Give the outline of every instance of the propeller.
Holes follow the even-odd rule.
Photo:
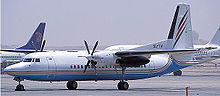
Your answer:
[[[97,63],[94,59],[93,53],[94,54],[96,47],[97,49],[98,41],[96,41],[95,46],[94,45],[91,55],[90,53],[89,46],[88,48],[88,44],[84,39],[85,46],[87,50],[87,51],[90,56],[86,56],[86,57],[88,60],[84,70],[84,74],[86,72],[88,65],[89,67],[90,62],[91,64],[95,69],[96,72],[96,66],[95,66]]]
[[[40,52],[43,52],[44,47],[46,42],[46,40],[44,40],[41,47]]]

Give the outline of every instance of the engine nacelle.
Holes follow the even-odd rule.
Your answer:
[[[121,67],[140,67],[138,66],[146,64],[150,62],[150,60],[144,56],[133,56],[131,57],[122,57],[121,59],[117,59],[116,62],[118,65],[119,63]]]

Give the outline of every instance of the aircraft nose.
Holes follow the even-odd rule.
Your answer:
[[[18,64],[11,65],[7,67],[2,71],[6,74],[7,74],[11,72],[13,72],[20,71],[25,69],[25,66],[22,64],[18,63]]]
[[[5,68],[4,67],[3,71],[6,75],[7,73],[12,71],[14,69],[10,66],[9,66]]]
[[[16,66],[11,65],[11,66],[6,67],[4,70],[4,72],[9,72],[13,71],[17,69]]]

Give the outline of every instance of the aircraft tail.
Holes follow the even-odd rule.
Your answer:
[[[174,16],[169,33],[167,40],[165,40],[158,42],[146,45],[144,45],[130,50],[159,50],[176,49],[193,49],[192,29],[191,23],[190,10],[190,6],[186,4],[178,4]]]
[[[194,49],[193,45],[192,30],[191,20],[190,9],[190,5],[184,4],[179,4],[178,6],[177,4],[176,12],[175,12],[173,20],[168,37],[168,39],[171,39],[172,41],[171,45],[172,49],[176,50],[177,49],[184,49],[182,50],[189,49]],[[188,62],[195,61],[194,56],[190,53],[185,53],[183,54],[173,54],[171,55],[174,60],[181,62]]]
[[[173,20],[168,37],[168,39],[172,39],[173,41],[172,48],[175,49],[193,49],[193,45],[192,30],[191,20],[190,11],[190,6],[186,4],[179,4],[176,9],[176,12],[175,12]]]
[[[33,50],[40,50],[43,39],[44,32],[46,23],[40,23],[35,31],[32,35],[28,42],[23,46],[18,48],[15,49],[18,49]]]
[[[220,27],[219,27],[216,32],[214,36],[210,42],[208,44],[216,45],[220,45]]]

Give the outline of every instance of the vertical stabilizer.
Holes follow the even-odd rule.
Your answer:
[[[39,25],[29,40],[26,44],[27,45],[25,45],[21,47],[15,49],[18,49],[33,50],[40,50],[43,38],[45,27],[46,23],[40,23]]]
[[[192,29],[191,20],[190,9],[190,5],[184,4],[178,4],[176,10],[176,11],[171,27],[169,35],[168,34],[168,39],[171,39],[173,44],[171,44],[173,49],[194,49],[193,46]],[[172,55],[172,58],[178,61],[185,62],[192,61],[194,60],[194,56],[189,54],[176,54]]]
[[[190,10],[190,6],[186,4],[179,4],[176,9],[172,23],[170,29],[169,34],[167,40],[165,40],[158,42],[146,45],[141,46],[136,48],[130,49],[133,50],[159,50],[176,49],[193,49],[192,29],[191,23]]]
[[[190,5],[184,4],[179,4],[176,9],[176,10],[173,21],[171,26],[169,36],[168,34],[168,39],[172,39],[173,41],[173,43],[172,48],[175,49],[193,49],[193,46],[192,31],[191,19],[190,12]]]
[[[220,27],[219,27],[216,32],[212,39],[208,44],[216,45],[220,45]]]

